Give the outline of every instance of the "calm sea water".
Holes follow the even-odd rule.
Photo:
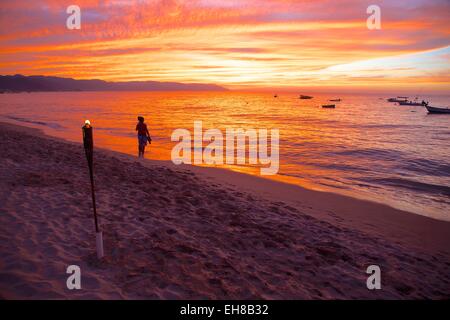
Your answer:
[[[137,154],[135,127],[137,114],[145,116],[154,140],[147,156],[154,159],[170,159],[170,152],[175,143],[170,141],[171,132],[177,128],[185,128],[193,131],[193,120],[203,120],[203,129],[218,128],[225,132],[225,128],[278,128],[280,132],[280,172],[275,178],[319,190],[332,191],[384,203],[420,214],[450,221],[450,115],[429,115],[423,107],[401,106],[386,102],[387,95],[341,95],[342,100],[335,109],[323,109],[318,106],[336,96],[317,94],[313,100],[299,100],[297,94],[281,94],[275,99],[272,94],[226,92],[222,93],[186,92],[70,92],[64,93],[36,93],[4,94],[0,96],[0,116],[5,120],[40,128],[48,134],[79,142],[81,138],[81,126],[85,119],[90,119],[95,129],[96,145],[132,154]],[[450,96],[426,96],[434,105],[450,105]],[[256,174],[260,171],[246,166],[229,166],[230,169]]]

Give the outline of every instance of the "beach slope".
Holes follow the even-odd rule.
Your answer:
[[[95,177],[100,225],[104,233],[105,259],[98,261],[95,254],[95,238],[88,171],[83,146],[46,136],[36,130],[7,124],[0,125],[0,298],[11,299],[315,299],[397,299],[422,298],[441,299],[450,298],[450,223],[419,216],[374,203],[316,191],[218,169],[184,166],[176,167],[169,163],[138,159],[131,156],[100,149],[95,150]],[[66,286],[68,265],[78,265],[81,269],[82,290],[69,290]],[[381,269],[382,290],[367,290],[368,265],[378,265]]]

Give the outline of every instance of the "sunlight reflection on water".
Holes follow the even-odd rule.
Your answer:
[[[280,132],[280,172],[273,178],[321,190],[334,191],[385,203],[424,215],[450,220],[450,116],[429,116],[423,107],[401,106],[386,102],[386,96],[374,95],[342,95],[335,109],[321,109],[320,105],[335,97],[330,95],[318,94],[312,100],[300,100],[296,94],[280,94],[276,99],[269,93],[206,92],[68,92],[64,93],[37,93],[3,94],[0,104],[0,115],[11,121],[44,129],[46,133],[74,141],[81,141],[81,126],[85,119],[90,119],[95,129],[95,145],[135,155],[137,147],[135,128],[137,115],[143,115],[150,128],[153,140],[148,157],[155,159],[168,160],[174,143],[170,141],[171,132],[177,128],[185,128],[193,132],[193,121],[203,120],[203,129],[217,128],[225,132],[226,127],[239,128],[278,128]],[[424,97],[436,105],[447,105],[450,96]],[[259,170],[245,166],[230,166],[231,169],[257,174]]]

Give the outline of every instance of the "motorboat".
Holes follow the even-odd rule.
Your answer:
[[[428,113],[437,114],[450,114],[450,108],[438,107],[434,107],[426,105],[425,107],[427,108],[428,112]]]
[[[398,102],[396,103],[403,102],[408,101],[408,99],[407,101],[408,97],[403,97],[399,96],[395,98],[390,98],[386,100],[389,102]]]
[[[413,101],[398,101],[399,105],[417,106],[427,106],[428,104],[428,102],[422,101],[423,102]]]

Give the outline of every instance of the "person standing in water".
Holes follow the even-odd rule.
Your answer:
[[[151,143],[151,139],[147,126],[144,122],[144,118],[142,116],[138,116],[138,123],[136,126],[136,130],[138,134],[139,152],[139,157],[144,157],[145,148],[147,144],[147,141],[150,145]]]

